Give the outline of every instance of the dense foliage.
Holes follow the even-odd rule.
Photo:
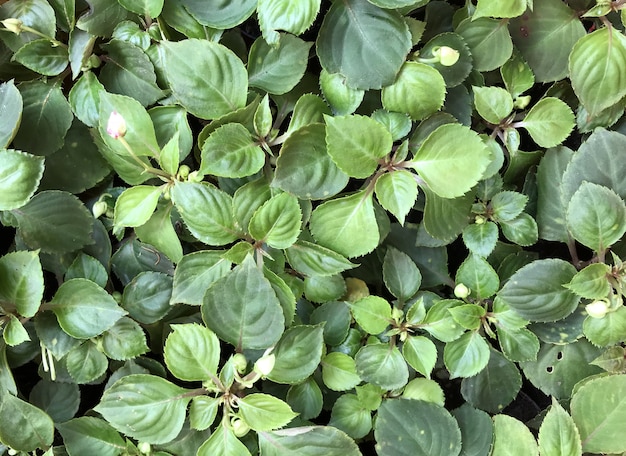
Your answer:
[[[626,242],[626,77],[626,2],[582,0],[334,0],[8,0],[0,5],[0,227],[4,244],[0,262],[0,454],[93,455],[394,455],[573,455],[626,453],[626,307]]]

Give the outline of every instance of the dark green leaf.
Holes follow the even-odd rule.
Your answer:
[[[306,241],[299,241],[294,244],[285,250],[286,257],[292,267],[302,274],[310,276],[328,276],[337,274],[345,270],[350,269],[356,266],[344,257],[331,250]]]
[[[429,188],[424,187],[423,191],[426,196],[426,202],[424,210],[423,228],[434,238],[439,239],[445,243],[449,243],[457,238],[458,234],[462,232],[469,222],[470,218],[472,204],[475,198],[473,194],[469,192],[465,195],[453,198],[444,197],[439,195]]]
[[[67,66],[69,62],[68,52],[67,48],[60,46],[56,46],[47,39],[40,39],[31,41],[19,49],[14,55],[14,59],[26,67],[45,76],[55,76],[60,74]]]
[[[321,360],[323,344],[323,327],[319,326],[295,326],[287,329],[276,346],[273,352],[276,357],[274,368],[267,377],[271,380],[278,383],[297,384],[301,382],[312,374],[318,366]]]
[[[56,22],[54,10],[47,1],[39,0],[25,0],[21,1],[4,2],[0,10],[0,21],[9,18],[14,18],[18,19],[38,32],[51,37],[55,35]],[[2,39],[11,51],[15,52],[26,43],[32,40],[39,38],[39,36],[30,32],[23,32],[18,35],[8,32],[2,33]]]
[[[29,396],[29,401],[34,405],[46,412],[53,420],[57,424],[64,422],[73,418],[79,408],[81,397],[79,388],[76,384],[70,383],[55,382],[46,380],[40,380],[33,388]]]
[[[299,413],[300,418],[307,420],[316,417],[321,413],[323,405],[323,398],[321,390],[315,380],[311,376],[303,382],[292,386],[290,386],[286,399],[287,402],[295,412]]]
[[[90,11],[79,18],[76,25],[80,29],[86,31],[95,36],[110,37],[118,23],[122,22],[130,17],[130,13],[117,2],[112,2],[108,0],[86,0],[90,7]]]
[[[89,127],[98,127],[99,115],[100,94],[105,91],[103,86],[92,72],[85,72],[75,83],[69,93],[69,100],[72,110],[76,116],[80,120]]]
[[[364,95],[364,90],[354,89],[347,86],[345,79],[341,74],[337,73],[332,74],[323,69],[320,73],[320,87],[326,101],[332,108],[334,114],[340,116],[352,114],[358,107],[362,103]]]
[[[54,426],[51,418],[44,412],[40,409],[18,398],[7,392],[0,393],[0,420],[3,424],[0,428],[0,441],[15,450],[27,452],[35,451],[37,448],[47,447],[52,444],[54,432]]]
[[[179,263],[174,274],[173,288],[171,299],[171,303],[181,303],[193,305],[201,305],[206,291],[212,283],[223,276],[230,271],[231,263],[223,259],[221,251],[210,251],[209,250],[195,252],[185,255]]]
[[[132,318],[143,324],[151,324],[156,322],[167,314],[170,310],[170,298],[172,294],[172,279],[169,275],[154,271],[145,271],[138,274],[124,289],[122,300],[122,305]]]
[[[70,376],[78,384],[85,384],[93,381],[104,374],[108,366],[107,356],[102,351],[98,349],[94,343],[90,341],[86,341],[81,345],[75,348],[68,353],[65,358],[65,365]]]
[[[203,0],[181,0],[181,4],[179,8],[183,7],[187,10],[202,24],[219,29],[227,29],[232,28],[246,20],[254,11],[257,5],[256,0],[244,0],[240,2],[232,2],[221,0],[209,0],[210,4]]]
[[[115,360],[128,360],[142,355],[148,351],[148,347],[146,343],[146,336],[141,326],[131,318],[126,317],[122,317],[109,329],[102,334],[100,341],[102,345],[102,349],[108,358]]]
[[[96,451],[99,455],[106,456],[115,456],[125,449],[126,445],[123,438],[104,420],[94,417],[84,416],[62,423],[56,425],[63,439],[66,448],[69,455],[77,455]]]
[[[9,145],[17,132],[20,124],[23,109],[22,96],[12,80],[4,83],[0,84],[0,148],[4,148]]]
[[[372,428],[372,420],[371,411],[367,410],[355,394],[344,394],[337,399],[333,405],[330,420],[328,424],[344,432],[354,439],[358,439],[362,438],[370,432]]]
[[[43,273],[38,252],[19,251],[6,254],[0,258],[0,303],[5,312],[17,311],[21,316],[29,318],[36,314],[43,298],[44,288]]]
[[[422,275],[415,263],[407,254],[389,246],[385,255],[383,263],[383,279],[386,286],[395,297],[401,300],[405,301],[412,297],[418,291],[422,281]]]
[[[402,355],[397,347],[392,347],[387,344],[375,344],[362,347],[357,354],[355,359],[357,372],[358,376],[367,382],[372,383],[388,390],[398,389],[404,386],[408,381],[408,367]]]
[[[461,431],[462,439],[462,444],[461,455],[466,456],[474,456],[487,455],[491,446],[493,435],[493,424],[489,415],[482,411],[474,408],[468,404],[464,404],[456,409],[452,410],[452,414],[457,421]]]

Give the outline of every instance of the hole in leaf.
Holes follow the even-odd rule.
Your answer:
[[[557,351],[557,357],[556,355],[557,360],[561,360],[563,357],[563,352],[559,351],[558,353]]]
[[[554,369],[553,366],[547,366],[546,368],[546,372],[550,374],[551,373],[552,373]]]

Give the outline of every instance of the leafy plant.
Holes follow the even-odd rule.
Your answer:
[[[0,454],[97,455],[429,455],[567,455],[624,453],[625,347],[626,124],[624,120],[625,1],[555,0],[335,0],[245,0],[238,2],[183,0],[8,0],[0,5],[0,222],[5,245],[0,262]]]

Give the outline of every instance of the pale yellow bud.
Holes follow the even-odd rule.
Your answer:
[[[471,291],[467,286],[462,283],[459,283],[454,289],[454,294],[457,298],[464,299],[468,297],[470,295]]]
[[[274,367],[276,359],[274,354],[270,354],[263,356],[257,360],[254,366],[254,371],[262,375],[262,376],[266,376],[270,374]]]
[[[19,19],[15,18],[8,18],[1,21],[1,22],[5,29],[17,35],[19,35],[22,31],[23,22]]]
[[[108,135],[115,139],[125,136],[127,129],[125,120],[120,114],[113,110],[110,115],[108,121],[106,130]]]
[[[593,318],[601,319],[608,313],[609,309],[609,304],[604,300],[596,300],[591,303],[586,305],[585,308],[587,314]]]
[[[459,51],[456,50],[447,46],[443,46],[433,50],[433,55],[439,58],[440,64],[444,66],[453,66],[459,59],[460,55]]]

